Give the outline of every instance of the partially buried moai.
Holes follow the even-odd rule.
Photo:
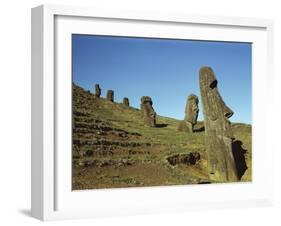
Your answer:
[[[128,108],[129,106],[129,99],[126,97],[124,97],[123,100],[123,105],[127,106]]]
[[[95,96],[99,98],[101,94],[101,90],[99,86],[99,84],[95,84]]]
[[[213,71],[210,67],[202,67],[199,72],[200,88],[202,102],[203,106],[203,110],[205,131],[205,143],[208,161],[208,167],[209,177],[210,181],[221,182],[226,182],[237,181],[238,179],[237,171],[232,151],[232,142],[234,138],[233,135],[230,121],[228,119],[233,115],[233,111],[228,107],[227,107],[219,93],[217,86],[218,82]]]
[[[178,127],[178,130],[192,133],[194,132],[194,126],[197,122],[198,114],[199,110],[198,105],[199,101],[197,96],[193,94],[190,94],[187,99],[185,111],[185,117],[183,121],[181,121]]]
[[[107,93],[107,100],[112,101],[110,102],[114,102],[114,91],[112,90],[108,90]]]
[[[144,120],[145,124],[149,126],[154,127],[156,126],[156,113],[152,107],[153,103],[151,98],[147,96],[143,96],[141,99],[141,110]]]

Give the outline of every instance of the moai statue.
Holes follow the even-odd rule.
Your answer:
[[[129,99],[126,97],[124,97],[123,100],[123,105],[127,106],[128,108],[129,106]]]
[[[99,84],[95,84],[95,97],[100,98],[101,92],[101,88],[100,90]]]
[[[178,127],[178,130],[181,131],[187,131],[191,133],[195,132],[194,131],[194,126],[197,122],[198,114],[199,110],[198,105],[199,101],[197,96],[193,94],[190,94],[187,99],[187,101],[185,111],[185,117],[183,121],[181,121]]]
[[[147,96],[143,96],[141,99],[141,109],[145,124],[149,126],[154,127],[156,126],[156,113],[152,107],[153,103],[151,98]]]
[[[114,91],[112,90],[108,90],[107,93],[107,100],[112,101],[110,102],[114,102]]]
[[[209,180],[217,182],[225,182],[238,181],[238,177],[237,170],[234,159],[232,151],[232,142],[234,138],[232,133],[231,124],[228,120],[233,114],[233,111],[228,107],[227,107],[219,93],[217,86],[218,82],[213,71],[210,67],[201,67],[199,74],[201,97],[203,106],[203,110],[205,131],[205,141],[206,151],[208,159],[208,164]]]

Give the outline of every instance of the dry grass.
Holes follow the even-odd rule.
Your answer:
[[[204,138],[203,123],[199,122],[195,128],[198,132],[191,134],[177,131],[178,120],[161,116],[157,116],[157,121],[158,127],[152,128],[144,125],[140,110],[122,105],[118,103],[112,103],[102,98],[95,98],[94,95],[73,84],[73,151],[73,189],[114,188],[123,187],[149,186],[183,184],[193,184],[208,180],[207,175],[207,163],[204,144]],[[243,181],[247,181],[251,180],[251,126],[241,124],[233,125],[235,135],[243,144],[243,148],[247,150],[245,155],[248,168],[241,179]],[[181,164],[174,166],[170,165],[167,158],[173,155],[190,153],[194,151],[200,153],[200,160],[194,165],[187,165]]]

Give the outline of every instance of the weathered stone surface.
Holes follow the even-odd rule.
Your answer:
[[[179,154],[168,157],[167,160],[170,164],[174,166],[178,164],[193,165],[195,165],[200,159],[200,153],[198,152],[191,152],[187,154]]]
[[[99,86],[99,84],[95,84],[95,96],[99,98],[101,94],[101,90]]]
[[[205,140],[206,150],[208,158],[208,165],[209,177],[211,181],[225,182],[234,181],[238,181],[237,171],[232,151],[232,142],[234,138],[233,135],[230,121],[227,120],[233,115],[233,111],[228,107],[227,107],[219,93],[217,86],[218,82],[213,71],[210,67],[202,67],[199,72],[200,88],[203,110],[205,130]]]
[[[141,109],[145,124],[149,126],[154,127],[156,126],[156,113],[152,107],[153,103],[151,98],[147,96],[143,96],[141,99]]]
[[[126,97],[124,97],[123,100],[123,105],[127,106],[128,108],[129,106],[129,99]]]
[[[108,90],[107,93],[107,100],[112,101],[110,102],[114,102],[114,91],[112,90]]]
[[[198,114],[199,110],[198,105],[199,101],[197,96],[193,94],[190,94],[187,99],[187,101],[185,111],[185,118],[184,120],[189,122],[193,124],[193,125],[197,123]]]
[[[189,132],[193,133],[194,131],[194,126],[197,122],[198,114],[199,110],[198,105],[199,101],[197,96],[193,94],[190,94],[187,99],[185,111],[185,117],[183,121],[181,121],[178,127],[178,131]]]

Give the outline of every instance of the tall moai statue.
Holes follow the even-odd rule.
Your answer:
[[[234,138],[233,135],[230,121],[228,119],[233,115],[233,111],[228,107],[227,107],[219,93],[217,86],[218,82],[213,71],[210,67],[202,67],[199,72],[200,88],[202,102],[203,106],[203,110],[205,131],[205,143],[208,160],[208,165],[209,179],[212,181],[221,182],[225,182],[238,181],[238,177],[237,170],[235,162],[232,151],[232,143]]]
[[[101,90],[99,86],[99,84],[95,84],[95,97],[99,98],[101,94]]]
[[[126,97],[124,97],[123,100],[123,105],[127,106],[128,108],[129,106],[129,99]]]
[[[141,110],[144,120],[145,124],[149,126],[154,127],[156,126],[156,113],[153,108],[152,106],[153,104],[151,97],[145,96],[144,95],[141,99]]]
[[[114,102],[114,91],[112,90],[108,90],[107,93],[107,97],[106,95],[107,99],[108,100],[112,102]]]
[[[190,94],[187,99],[185,111],[185,117],[183,121],[181,121],[178,127],[178,130],[192,133],[194,132],[194,126],[197,122],[198,114],[199,110],[198,105],[199,101],[197,96],[193,94]]]

